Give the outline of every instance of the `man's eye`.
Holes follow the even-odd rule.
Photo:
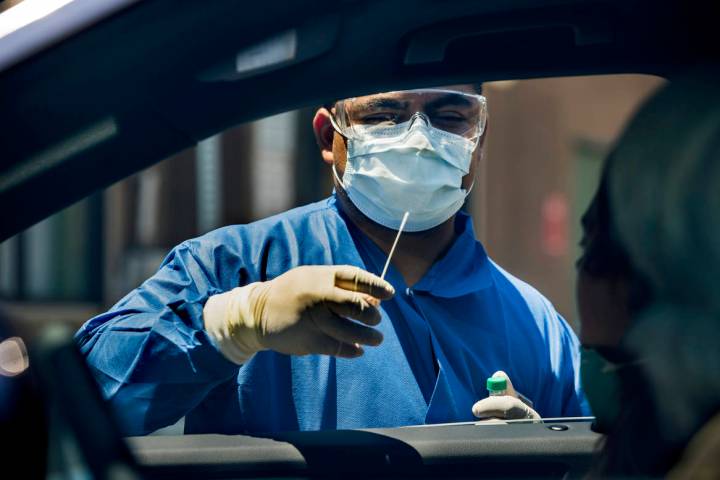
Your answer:
[[[364,124],[374,125],[384,123],[396,123],[398,119],[398,115],[393,113],[374,113],[376,114],[367,115],[362,117],[361,122]]]
[[[439,112],[434,115],[435,120],[446,122],[463,122],[467,120],[465,116],[459,113],[455,112]]]

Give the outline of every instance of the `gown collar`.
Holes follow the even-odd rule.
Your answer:
[[[490,261],[485,250],[479,241],[475,240],[472,219],[465,211],[460,211],[456,214],[455,225],[457,235],[448,251],[440,259],[436,261],[419,281],[412,287],[412,291],[421,291],[437,297],[454,298],[469,294],[489,287],[493,285]],[[346,225],[359,250],[365,250],[368,254],[370,263],[379,273],[383,268],[386,258],[385,253],[369,238],[341,211],[334,193],[329,200],[329,206],[338,213]],[[403,289],[407,288],[402,280],[402,276],[391,265],[387,276],[395,278],[393,283],[402,282]]]

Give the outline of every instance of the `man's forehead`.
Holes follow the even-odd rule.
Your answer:
[[[414,89],[412,90],[400,90],[388,92],[384,92],[368,95],[356,97],[356,101],[363,103],[371,101],[377,98],[381,98],[402,99],[405,97],[409,97],[417,93],[417,91],[423,89]],[[456,85],[433,87],[427,90],[441,90],[462,93],[473,94],[477,94],[477,91],[473,85],[468,84],[464,85]]]
[[[459,91],[460,92],[474,94],[478,94],[478,87],[474,84],[459,84],[457,85],[453,85],[437,87],[437,88],[445,90]]]

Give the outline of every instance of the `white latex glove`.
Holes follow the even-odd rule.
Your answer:
[[[382,342],[382,333],[368,326],[378,325],[381,318],[378,308],[380,300],[391,298],[395,291],[389,283],[359,267],[347,266],[303,266],[292,269],[270,281],[253,283],[209,298],[203,310],[205,329],[210,337],[226,357],[237,364],[245,363],[256,351],[267,349],[290,355],[324,354],[353,359],[363,354],[362,345],[376,346]]]
[[[491,396],[475,403],[472,408],[473,415],[481,419],[500,419],[511,420],[520,419],[541,420],[540,415],[529,405],[520,399],[518,394],[514,388],[510,379],[506,373],[502,371],[497,371],[493,376],[507,379],[507,395],[499,396]]]

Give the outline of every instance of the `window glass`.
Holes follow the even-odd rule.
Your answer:
[[[102,312],[152,275],[172,247],[224,225],[249,223],[326,197],[332,193],[332,171],[321,160],[312,130],[314,107],[278,115],[236,127],[207,139],[47,219],[0,245],[0,295],[9,314],[39,329],[49,322],[64,321],[76,329],[86,320]],[[638,74],[495,82],[483,84],[488,110],[485,151],[466,209],[472,217],[476,236],[496,263],[544,294],[573,328],[578,329],[574,292],[574,262],[579,252],[580,218],[595,190],[604,157],[637,105],[664,81],[658,78]]]

